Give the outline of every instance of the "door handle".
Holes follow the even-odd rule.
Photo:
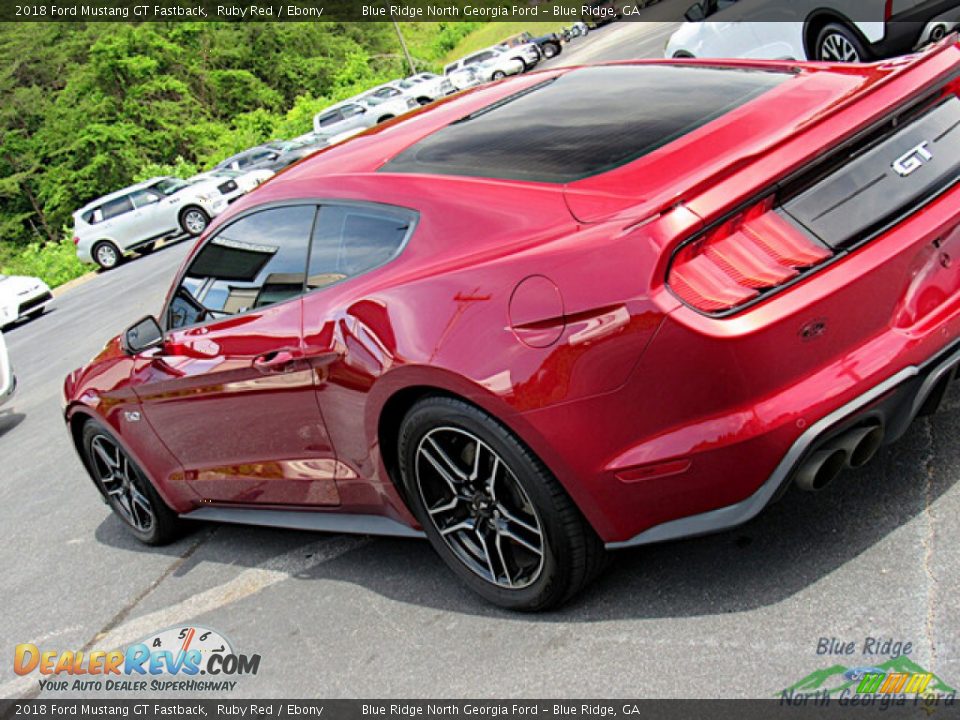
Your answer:
[[[282,372],[288,369],[291,364],[297,359],[296,355],[291,351],[287,350],[279,350],[262,354],[253,359],[253,367],[264,372]]]

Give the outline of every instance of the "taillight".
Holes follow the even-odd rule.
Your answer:
[[[893,15],[893,10],[894,0],[886,0],[885,4],[884,19],[886,21],[890,21]]]
[[[73,241],[73,242],[75,245],[75,246],[79,245],[80,239],[78,236],[74,236]]]
[[[719,313],[739,307],[798,277],[801,273],[822,263],[833,256],[830,250],[808,238],[774,211],[774,200],[772,196],[745,210],[682,247],[673,258],[668,275],[668,285],[679,298],[692,307],[708,313]]]

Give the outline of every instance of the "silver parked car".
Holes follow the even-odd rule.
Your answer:
[[[316,114],[313,121],[315,133],[327,135],[338,135],[349,131],[366,129],[375,125],[403,114],[420,105],[415,99],[393,94],[385,98],[373,97],[369,92],[366,97],[359,97],[340,102]]]
[[[192,184],[178,178],[158,177],[107,195],[90,203],[74,213],[74,242],[77,247],[77,255],[83,262],[95,262],[105,270],[117,267],[125,254],[134,251],[142,253],[151,251],[158,240],[182,233],[197,236],[205,230],[211,219],[227,208],[227,202],[214,180]]]

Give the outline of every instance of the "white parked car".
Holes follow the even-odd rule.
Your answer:
[[[397,81],[397,85],[407,90],[409,96],[413,96],[422,105],[458,91],[449,78],[430,73],[424,72]]]
[[[452,79],[454,84],[460,87],[456,76],[464,70],[471,70],[475,73],[476,81],[472,84],[483,83],[524,72],[526,67],[523,60],[514,56],[510,50],[501,46],[495,46],[464,57],[446,66],[443,73]]]
[[[359,97],[350,99],[331,106],[316,114],[313,120],[314,130],[318,134],[337,136],[350,131],[363,130],[403,114],[414,108],[419,107],[419,103],[415,99],[402,96],[397,96],[392,94],[388,98],[371,97]]]
[[[0,329],[27,317],[36,317],[42,314],[53,298],[49,286],[39,278],[26,276],[9,276],[0,274]]]
[[[16,386],[16,378],[13,371],[6,348],[2,333],[0,331],[0,405],[3,405],[14,393]]]
[[[214,170],[196,175],[187,180],[192,184],[203,182],[213,181],[221,194],[228,203],[235,201],[274,175],[275,171],[265,168],[258,168],[249,170],[234,170],[230,169]]]
[[[83,262],[95,262],[105,270],[116,267],[127,253],[134,251],[143,253],[151,251],[158,240],[183,233],[193,236],[200,235],[212,219],[227,207],[227,201],[218,189],[216,180],[194,183],[171,177],[158,177],[112,193],[90,203],[74,213],[74,242],[77,247],[77,255]]]
[[[957,0],[791,0],[774,4],[769,0],[701,0],[689,8],[686,14],[687,22],[671,36],[665,49],[667,58],[699,58],[728,57],[758,59],[814,60],[832,62],[865,62],[908,53],[935,39],[941,38],[956,25]],[[865,21],[868,16],[879,20]]]

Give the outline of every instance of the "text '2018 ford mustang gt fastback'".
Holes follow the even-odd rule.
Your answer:
[[[815,491],[901,435],[915,415],[932,410],[960,360],[960,247],[960,47],[948,41],[911,60],[856,66],[743,61],[640,62],[537,72],[449,98],[299,162],[216,219],[179,271],[159,317],[141,320],[65,381],[66,416],[73,440],[97,487],[136,536],[149,544],[168,541],[183,518],[426,538],[462,580],[489,600],[514,609],[542,609],[570,597],[599,571],[605,550],[716,531],[748,521],[792,482]]]

